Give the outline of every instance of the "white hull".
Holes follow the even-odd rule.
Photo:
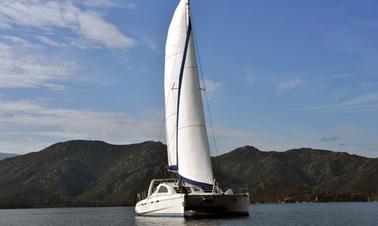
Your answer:
[[[176,194],[172,195],[163,197],[156,197],[148,198],[137,203],[135,210],[138,215],[149,216],[154,216],[177,217],[184,217],[184,208],[183,204],[184,200],[184,194]]]
[[[248,194],[229,195],[219,194],[204,193],[202,194],[194,194],[190,195],[184,194],[177,194],[169,196],[148,198],[137,203],[135,210],[138,215],[145,216],[164,216],[187,217],[216,216],[248,216],[249,200]]]

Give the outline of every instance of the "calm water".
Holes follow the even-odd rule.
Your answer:
[[[292,204],[275,204],[253,205],[250,208],[251,217],[224,219],[205,219],[187,220],[178,218],[139,217],[135,216],[133,208],[127,207],[105,208],[69,208],[47,209],[28,209],[6,210],[0,210],[0,225],[5,226],[9,225],[16,226],[20,225],[35,226],[90,226],[120,226],[143,225],[204,225],[208,226],[217,225],[254,225],[258,226],[273,225],[286,225],[290,226],[301,225],[317,225],[321,226],[330,225],[341,226],[374,225],[378,225],[378,202],[373,203],[326,203]]]

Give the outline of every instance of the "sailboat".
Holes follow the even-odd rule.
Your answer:
[[[197,63],[195,43],[193,34],[190,11],[190,0],[180,0],[173,17],[169,29],[166,43],[165,62],[165,77],[164,81],[165,97],[166,141],[167,141],[168,163],[167,170],[175,175],[175,178],[152,180],[147,193],[139,195],[135,210],[138,215],[147,216],[177,216],[184,217],[218,215],[224,216],[229,215],[249,215],[249,195],[247,189],[244,193],[234,194],[230,188],[225,192],[217,185],[213,174],[210,156],[209,144],[206,127]]]

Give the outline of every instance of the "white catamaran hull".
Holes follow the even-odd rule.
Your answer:
[[[212,194],[204,193],[202,194],[195,194],[191,195],[181,194],[176,194],[171,196],[148,198],[137,203],[135,210],[138,215],[147,216],[165,216],[190,217],[213,216],[248,216],[249,214],[248,210],[249,206],[249,198],[248,194],[227,195],[219,194]]]
[[[184,208],[183,204],[185,199],[183,194],[174,194],[174,195],[159,197],[148,198],[137,203],[135,210],[138,215],[151,216],[156,216],[177,217],[183,217],[184,215]]]

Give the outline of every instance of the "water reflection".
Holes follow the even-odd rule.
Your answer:
[[[136,216],[135,219],[135,224],[138,226],[152,225],[156,225],[179,226],[218,226],[219,224],[216,219],[210,219],[212,218],[206,219],[202,219],[204,218],[198,219],[187,219],[179,217],[170,218],[168,217],[146,217]]]

